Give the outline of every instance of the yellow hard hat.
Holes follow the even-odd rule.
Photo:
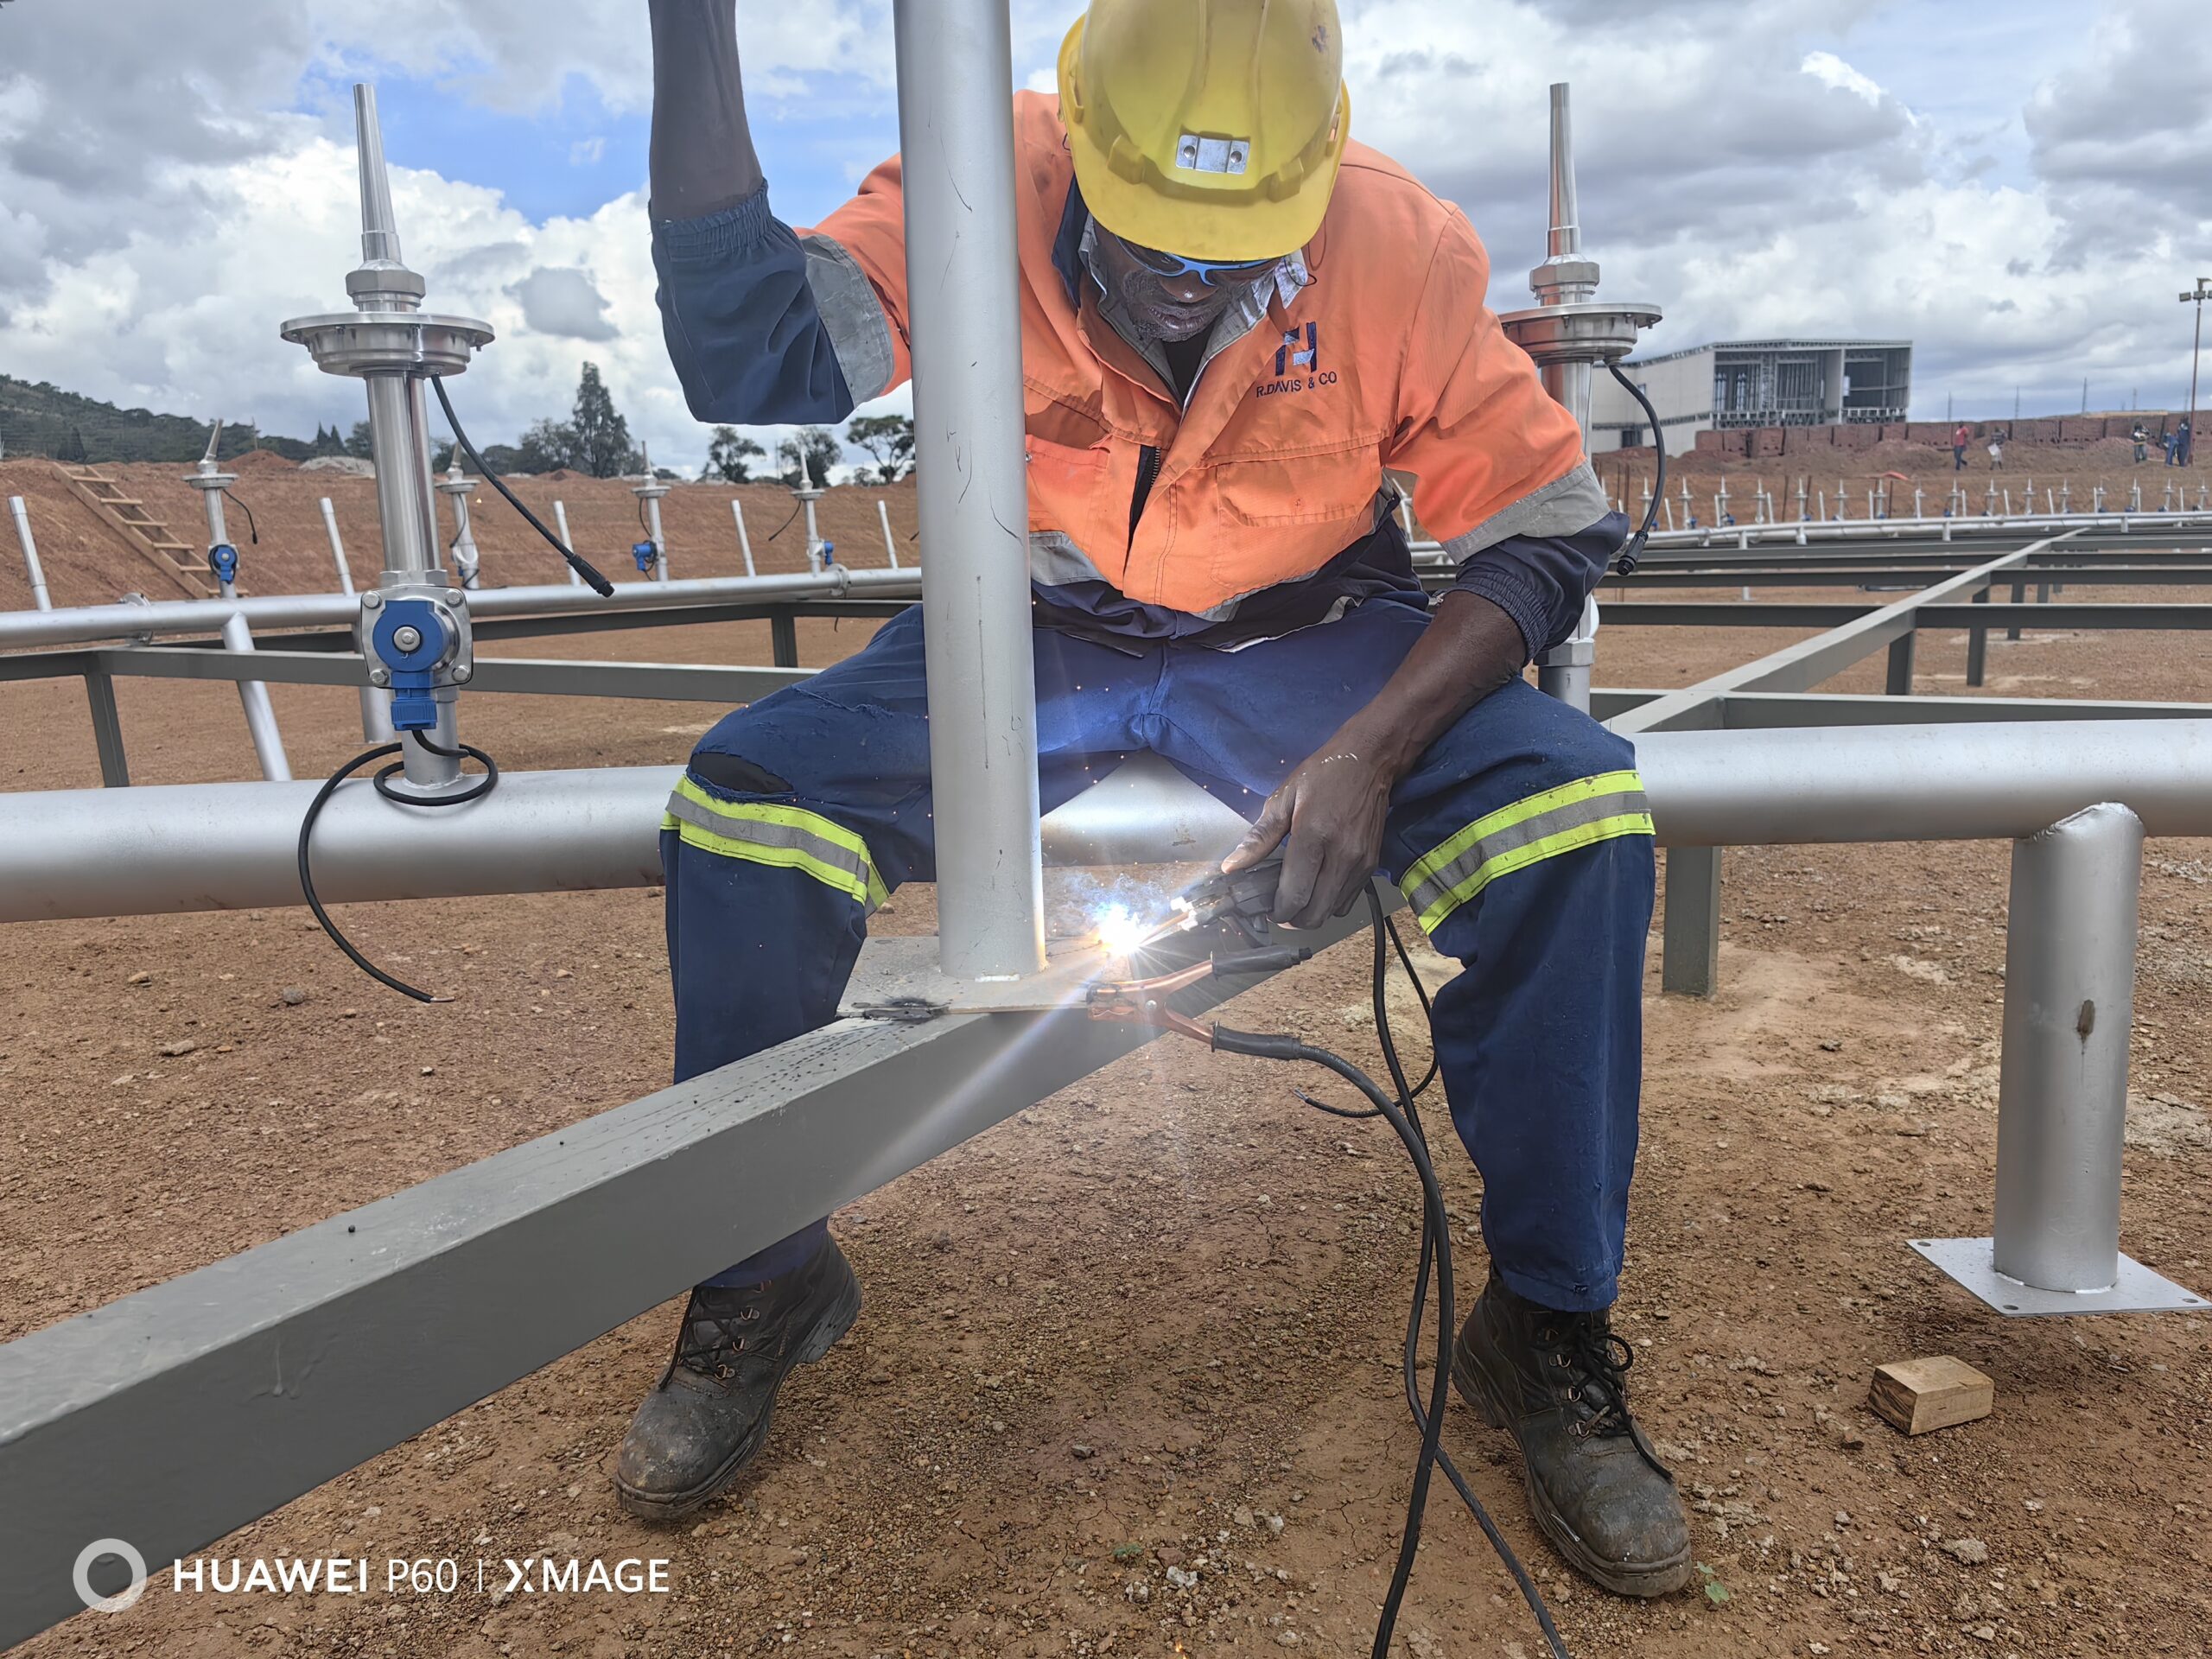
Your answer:
[[[1058,61],[1060,108],[1083,195],[1099,223],[1123,239],[1193,259],[1237,263],[1287,255],[1306,245],[1321,224],[1349,135],[1349,93],[1341,78],[1342,48],[1336,0],[1093,0],[1065,38]]]

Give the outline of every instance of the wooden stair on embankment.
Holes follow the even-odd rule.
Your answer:
[[[220,588],[191,548],[181,541],[137,499],[128,495],[118,482],[92,467],[57,463],[57,470],[75,496],[94,512],[145,563],[188,598],[218,597]]]

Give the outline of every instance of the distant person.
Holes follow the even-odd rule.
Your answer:
[[[1986,447],[1993,471],[2001,469],[2002,462],[2004,434],[2000,431],[1993,431],[1991,435]]]
[[[2179,436],[2174,430],[2167,430],[2162,433],[2160,440],[2164,458],[2164,464],[2168,467],[2176,466],[2176,456]]]
[[[2186,467],[2193,462],[2193,433],[2190,421],[2184,419],[2178,429],[2176,448],[2177,465]]]
[[[1966,465],[1965,457],[1970,437],[1968,429],[1963,423],[1955,428],[1952,436],[1955,466],[1955,472],[1963,470]]]
[[[2133,446],[2133,462],[2140,465],[2146,460],[2148,435],[2143,423],[2139,420],[2133,424],[2131,435]]]

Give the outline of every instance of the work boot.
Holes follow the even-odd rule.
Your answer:
[[[1491,1426],[1506,1428],[1520,1444],[1529,1502],[1539,1529],[1571,1564],[1600,1586],[1620,1595],[1650,1598],[1678,1591],[1692,1575],[1692,1546],[1688,1517],[1669,1471],[1629,1412],[1624,1380],[1634,1357],[1626,1341],[1611,1333],[1606,1313],[1567,1313],[1547,1309],[1508,1290],[1494,1271],[1455,1344],[1452,1377],[1459,1393]]]
[[[700,1507],[730,1483],[754,1456],[766,1438],[778,1389],[792,1367],[820,1359],[855,1321],[861,1306],[860,1287],[849,1263],[834,1242],[827,1242],[807,1264],[762,1284],[730,1288],[700,1286],[692,1292],[667,1370],[640,1405],[620,1448],[614,1478],[620,1501],[631,1513],[650,1520],[675,1520]]]

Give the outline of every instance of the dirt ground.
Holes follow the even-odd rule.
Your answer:
[[[607,1474],[630,1411],[664,1363],[676,1305],[659,1308],[224,1541],[211,1554],[484,1559],[488,1587],[419,1596],[149,1596],[126,1615],[81,1614],[23,1655],[621,1655],[1018,1656],[1365,1652],[1394,1551],[1414,1438],[1395,1380],[1419,1194],[1386,1130],[1305,1110],[1283,1071],[1182,1046],[1145,1050],[864,1199],[835,1224],[868,1288],[862,1322],[824,1362],[795,1374],[756,1470],[690,1526],[655,1531],[617,1510]],[[1660,996],[1652,950],[1644,1133],[1618,1329],[1635,1344],[1634,1401],[1691,1501],[1707,1589],[1631,1605],[1573,1581],[1532,1531],[1504,1440],[1455,1404],[1446,1440],[1541,1580],[1573,1652],[1656,1656],[2202,1654],[2212,1602],[2212,1322],[2196,1316],[2002,1322],[1906,1250],[1907,1236],[1989,1230],[2005,888],[2003,847],[1751,849],[1728,855],[1722,995],[1708,1003]],[[639,1096],[665,1082],[671,1027],[657,894],[629,892],[346,908],[340,919],[375,953],[461,997],[420,1009],[365,982],[296,910],[16,926],[0,932],[11,1015],[0,1038],[0,1338],[16,1336]],[[2212,843],[2158,842],[2146,861],[2123,1246],[2202,1292],[2212,1286]],[[717,711],[702,705],[477,696],[467,734],[513,767],[677,761]],[[1543,1644],[1479,1533],[1440,1483],[1396,1651],[1535,1659]],[[1991,694],[2212,700],[2212,662],[2196,636],[2072,633],[1990,641]],[[252,762],[233,694],[220,685],[124,681],[118,687],[134,772],[147,783],[246,777]],[[15,790],[98,783],[80,688],[37,682],[0,688],[0,779]],[[1377,1065],[1357,942],[1240,998],[1236,1023],[1304,1033]],[[1989,1419],[1908,1440],[1865,1408],[1874,1364],[1955,1353],[1996,1379]],[[1635,629],[1605,636],[1601,683],[1670,687],[1789,642],[1785,632]],[[495,1597],[502,1557],[670,1558],[668,1594]],[[762,624],[503,645],[518,654],[764,662]],[[356,747],[350,691],[273,689],[299,775],[330,769]],[[1481,1280],[1478,1177],[1457,1153],[1442,1160],[1468,1292]],[[1927,637],[1919,690],[1962,693],[1963,636]],[[868,637],[854,623],[801,628],[806,661],[832,661]],[[906,889],[882,913],[886,929],[928,931],[930,893]],[[1878,690],[1878,660],[1836,687]]]

